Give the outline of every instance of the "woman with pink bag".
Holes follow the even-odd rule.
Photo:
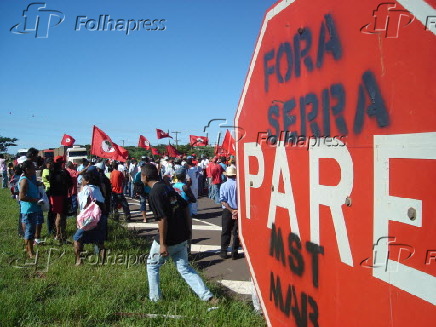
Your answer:
[[[76,265],[82,264],[81,251],[82,253],[85,244],[93,244],[97,246],[100,256],[104,257],[104,242],[106,238],[107,220],[108,212],[104,204],[105,201],[100,189],[100,179],[97,173],[93,171],[84,173],[82,181],[82,191],[78,193],[78,203],[80,212],[78,216],[78,229],[73,237],[74,241],[74,246],[76,258]],[[101,212],[100,218],[97,224],[86,225],[87,216],[83,214],[86,210],[88,213],[97,211]],[[100,208],[89,209],[94,206],[93,201]]]

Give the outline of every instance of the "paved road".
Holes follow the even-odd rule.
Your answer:
[[[219,255],[220,247],[221,223],[221,216],[222,210],[220,205],[216,205],[213,201],[206,197],[199,198],[198,215],[193,220],[193,237],[191,251],[196,263],[203,271],[207,277],[217,281],[243,298],[247,298],[250,293],[249,272],[242,248],[238,249],[242,258],[235,260],[229,258],[225,260],[221,259]],[[139,200],[127,198],[129,203],[132,215],[132,222],[127,224],[127,228],[136,230],[140,236],[150,238],[157,234],[157,223],[153,222],[143,223],[139,210]],[[151,211],[147,211],[147,216],[153,217]]]

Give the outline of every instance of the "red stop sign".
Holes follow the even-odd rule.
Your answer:
[[[436,88],[431,84],[434,67],[436,10],[423,0],[382,3],[376,1],[283,1],[275,5],[266,15],[258,40],[234,123],[246,133],[237,144],[240,220],[241,234],[250,266],[268,323],[277,326],[430,326],[436,321],[436,245],[434,234],[436,227],[436,203],[433,189],[436,179],[436,115],[432,112],[436,98]]]

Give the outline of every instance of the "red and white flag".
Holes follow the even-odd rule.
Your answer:
[[[164,131],[160,129],[156,129],[157,137],[159,139],[166,138],[170,137],[168,138],[172,138],[173,137],[168,134],[170,133],[165,133]]]
[[[228,156],[228,155],[227,151],[222,148],[221,146],[217,145],[215,147],[214,154],[217,156]]]
[[[145,136],[141,135],[139,136],[138,147],[139,147],[143,148],[147,150],[150,150],[151,146],[150,142],[147,140]]]
[[[119,146],[113,142],[108,135],[94,125],[93,129],[93,133],[91,147],[91,154],[95,155],[102,158],[107,158],[123,162],[127,160],[129,155],[128,151],[121,146]]]
[[[75,140],[72,136],[65,134],[64,134],[62,139],[61,141],[61,145],[66,146],[73,146],[75,142]]]
[[[224,151],[231,155],[235,155],[236,153],[236,149],[235,140],[232,136],[229,130],[227,130],[222,144],[221,147]]]
[[[190,145],[193,146],[207,146],[208,144],[208,138],[204,136],[200,136],[190,135]]]
[[[168,156],[174,158],[178,157],[180,154],[175,147],[171,145],[167,145],[166,148]]]
[[[152,154],[155,155],[160,155],[160,154],[157,148],[151,147]]]

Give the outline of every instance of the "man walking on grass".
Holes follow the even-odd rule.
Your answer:
[[[147,262],[147,270],[149,286],[149,297],[151,301],[157,301],[161,299],[161,292],[159,282],[159,271],[161,266],[170,255],[176,266],[178,271],[190,287],[202,301],[210,301],[213,305],[218,301],[206,286],[201,278],[198,274],[190,265],[188,261],[187,242],[191,237],[192,231],[192,222],[188,213],[187,202],[180,197],[174,190],[161,181],[158,181],[158,170],[153,164],[146,164],[141,169],[141,179],[143,183],[151,188],[149,195],[149,204],[155,218],[158,222],[159,235],[154,239]]]

